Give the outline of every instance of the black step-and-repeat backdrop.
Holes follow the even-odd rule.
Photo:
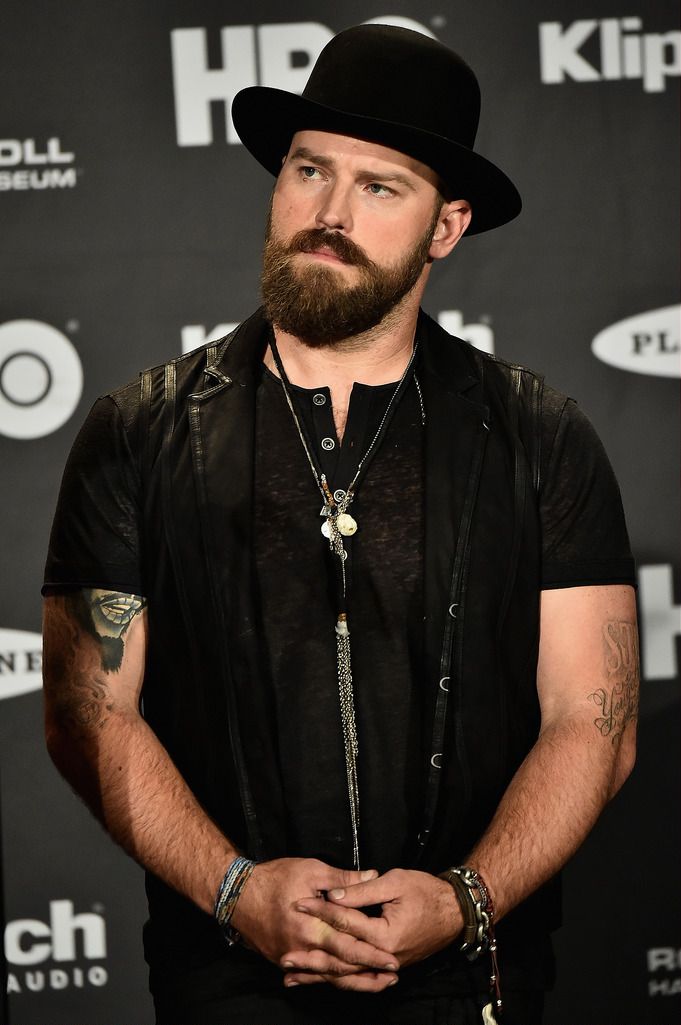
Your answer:
[[[523,216],[495,233],[465,241],[448,262],[435,268],[426,306],[446,328],[505,358],[526,363],[579,400],[599,429],[619,476],[638,564],[644,674],[638,768],[566,874],[565,925],[557,938],[561,969],[546,1025],[677,1025],[681,1004],[679,940],[679,605],[678,381],[681,364],[678,295],[678,85],[681,45],[676,4],[665,0],[549,0],[509,3],[504,0],[284,0],[161,2],[5,2],[0,33],[0,482],[0,756],[8,1009],[11,1025],[147,1025],[152,1021],[139,939],[144,907],[141,872],[112,846],[49,764],[41,740],[40,582],[50,522],[64,460],[84,413],[98,394],[226,329],[257,305],[259,256],[270,180],[239,145],[228,112],[235,91],[255,82],[300,91],[317,53],[334,32],[364,20],[385,20],[431,33],[463,54],[479,73],[484,93],[479,149],[506,169],[525,197]]]

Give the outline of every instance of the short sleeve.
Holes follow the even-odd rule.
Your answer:
[[[143,595],[139,522],[140,487],[138,473],[118,407],[111,396],[96,401],[74,443],[65,467],[52,528],[45,570],[43,594],[65,587],[96,587]]]
[[[574,401],[547,389],[545,431],[549,432],[544,442],[543,479],[540,495],[540,511],[542,534],[542,585],[545,589],[594,584],[636,583],[635,573],[618,484],[602,444],[592,425]]]

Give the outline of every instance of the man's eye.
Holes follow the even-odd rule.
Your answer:
[[[306,166],[301,168],[301,172],[304,178],[309,179],[313,179],[320,174],[318,168],[311,166]]]
[[[379,183],[371,183],[368,187],[369,191],[374,195],[379,196],[387,196],[393,194],[392,190],[386,186]]]

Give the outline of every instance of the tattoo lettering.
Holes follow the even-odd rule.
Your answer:
[[[603,737],[610,737],[613,745],[619,740],[628,722],[637,718],[638,710],[638,691],[639,669],[638,636],[636,626],[633,622],[619,621],[609,621],[603,628],[603,635],[605,646],[605,668],[607,679],[607,686],[590,693],[589,698],[602,712],[593,722]]]

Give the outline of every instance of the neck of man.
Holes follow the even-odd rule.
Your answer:
[[[342,440],[347,418],[351,391],[354,383],[376,386],[398,381],[406,369],[413,350],[420,300],[407,295],[379,324],[366,332],[326,345],[311,347],[302,340],[273,326],[278,351],[289,381],[294,385],[310,389],[328,385],[330,390],[333,415],[338,439]],[[265,365],[278,377],[278,372],[269,346],[264,357]]]

